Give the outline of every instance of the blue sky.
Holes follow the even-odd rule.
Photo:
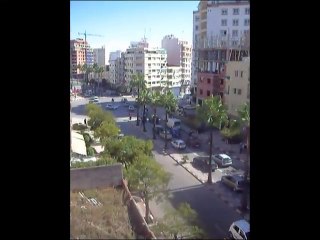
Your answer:
[[[187,40],[191,45],[192,37],[193,13],[197,8],[199,1],[71,1],[70,14],[70,19],[71,39],[85,37],[82,35],[78,35],[78,32],[92,34],[102,35],[104,37],[87,36],[87,40],[94,49],[105,45],[106,51],[106,60],[108,60],[109,52],[119,50],[123,51],[129,46],[131,41],[139,41],[145,34],[151,47],[161,47],[161,40],[165,35],[172,34],[182,40]]]

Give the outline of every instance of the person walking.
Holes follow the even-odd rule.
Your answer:
[[[129,115],[129,121],[131,121],[132,117],[130,112]]]

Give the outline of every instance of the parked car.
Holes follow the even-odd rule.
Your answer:
[[[225,167],[230,166],[232,165],[232,161],[231,157],[227,156],[229,155],[223,154],[217,154],[213,155],[213,157],[214,161],[218,164],[219,167]]]
[[[231,188],[235,191],[242,191],[244,187],[245,183],[244,177],[241,175],[226,175],[221,177],[221,182],[225,184],[227,186]]]
[[[194,148],[199,148],[201,145],[200,139],[196,136],[189,136],[186,142],[187,145]]]
[[[209,156],[203,156],[201,157],[197,157],[193,158],[192,164],[193,166],[194,167],[204,172],[208,172],[209,168]],[[212,160],[212,171],[216,171],[214,170],[218,169],[218,165]]]
[[[186,147],[186,145],[184,141],[180,139],[176,139],[176,140],[171,141],[172,146],[177,149],[185,149]]]
[[[161,125],[155,125],[155,130],[157,134],[159,134],[165,130],[163,126]]]
[[[107,104],[106,107],[106,109],[114,110],[118,109],[118,106],[116,105],[111,104]]]
[[[233,239],[242,239],[249,240],[250,238],[250,223],[243,219],[236,221],[232,223],[229,229],[229,237]]]
[[[134,111],[135,109],[136,108],[132,105],[129,105],[128,110],[130,111]]]
[[[167,132],[167,140],[171,140],[172,138],[172,136],[168,130]],[[165,131],[163,131],[159,133],[160,137],[163,137],[161,138],[165,139]]]

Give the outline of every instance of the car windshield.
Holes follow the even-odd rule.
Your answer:
[[[231,163],[233,161],[229,158],[225,158],[222,160],[226,163]]]

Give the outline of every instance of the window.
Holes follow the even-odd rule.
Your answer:
[[[195,30],[198,30],[198,25],[196,25],[195,28]]]
[[[244,34],[245,36],[249,34],[249,30],[244,30]]]
[[[195,19],[196,22],[199,21],[199,16],[196,16]]]
[[[233,15],[239,15],[239,8],[234,8],[233,11]]]
[[[224,81],[223,79],[220,79],[220,84],[223,85]]]
[[[235,71],[235,77],[238,77],[238,71]]]
[[[244,26],[249,26],[250,24],[250,19],[245,19],[244,22]]]
[[[207,90],[207,96],[210,96],[210,90]]]
[[[239,20],[237,19],[233,19],[233,26],[238,26],[239,24]]]
[[[208,85],[209,84],[211,83],[211,79],[209,77],[207,80]]]
[[[234,94],[236,94],[237,90],[238,89],[234,88]]]
[[[222,15],[228,15],[228,9],[222,9],[221,14]]]
[[[238,89],[238,95],[241,95],[241,89]]]
[[[238,30],[233,30],[232,32],[232,36],[235,37],[239,36],[238,35]]]
[[[201,88],[200,90],[200,95],[204,94],[203,93],[203,90]]]
[[[243,71],[240,72],[240,76],[242,79],[243,75]]]
[[[245,14],[248,15],[250,14],[250,8],[246,8],[245,10]]]
[[[227,26],[227,19],[222,19],[221,22],[221,26]]]
[[[234,226],[234,230],[235,228],[236,232],[239,232],[239,227],[235,225]]]
[[[230,89],[230,85],[228,85],[227,95],[228,94],[229,94]]]
[[[232,41],[232,46],[237,46],[238,42],[239,41]]]

